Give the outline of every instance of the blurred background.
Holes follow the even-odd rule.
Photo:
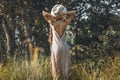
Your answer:
[[[11,58],[16,60],[23,59],[31,59],[29,58],[33,55],[34,49],[35,47],[39,47],[40,51],[40,55],[49,56],[50,52],[48,40],[49,30],[49,25],[45,20],[42,15],[42,11],[44,10],[50,12],[52,7],[56,4],[63,4],[68,10],[74,10],[76,11],[76,15],[74,19],[71,24],[71,28],[68,29],[66,33],[67,35],[67,41],[70,46],[70,49],[71,55],[75,56],[74,60],[78,61],[80,60],[81,61],[87,59],[98,60],[101,56],[103,57],[107,55],[108,56],[114,56],[114,52],[116,51],[120,51],[120,1],[118,0],[0,0],[0,52],[0,61],[3,62],[7,59],[5,58]]]

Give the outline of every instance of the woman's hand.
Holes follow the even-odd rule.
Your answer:
[[[65,15],[75,15],[77,13],[74,11],[69,11],[67,12],[61,12],[55,13],[56,17],[61,17]]]
[[[51,45],[52,43],[52,37],[49,37],[48,41]]]
[[[69,15],[73,15],[77,13],[74,11],[69,11],[65,14]]]
[[[54,13],[56,17],[57,18],[58,18],[62,17],[62,13],[60,12],[56,13]]]

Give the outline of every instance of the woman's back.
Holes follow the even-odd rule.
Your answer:
[[[65,21],[61,20],[57,20],[51,24],[50,25],[52,28],[53,26],[55,30],[59,36],[60,37],[62,37],[63,34],[66,29],[67,24],[66,23]]]
[[[66,42],[64,38],[66,29],[66,25],[65,25],[66,23],[60,20],[57,21],[52,24],[51,23],[52,32],[53,36],[52,37],[51,52],[51,56],[52,70],[54,77],[60,77],[60,80],[64,80],[64,79],[66,80],[69,76],[69,70],[71,63],[69,49],[69,47]]]
[[[52,35],[50,35],[51,41],[51,59],[52,69],[53,79],[57,80],[55,78],[62,80],[71,80],[67,78],[71,77],[70,76],[70,70],[71,62],[69,50],[69,46],[67,44],[65,40],[65,39],[64,35],[65,37],[66,26],[70,24],[70,23],[74,17],[75,15],[75,11],[71,11],[67,12],[66,8],[62,5],[55,5],[52,9],[51,14],[47,13],[48,12],[43,11],[43,15],[46,20],[50,24],[51,30]],[[57,13],[56,11],[57,9]],[[69,17],[66,17],[67,16]]]

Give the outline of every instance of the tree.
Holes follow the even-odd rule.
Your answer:
[[[44,19],[42,15],[42,10],[46,10],[46,11],[50,12],[51,8],[56,4],[63,4],[69,10],[75,10],[77,14],[76,14],[75,18],[70,25],[73,26],[69,29],[68,33],[73,34],[73,36],[69,35],[68,35],[70,40],[70,37],[75,37],[74,42],[70,45],[72,50],[75,46],[75,51],[80,58],[82,58],[82,56],[93,58],[94,56],[95,55],[109,55],[105,53],[112,53],[112,50],[120,50],[120,34],[120,22],[120,17],[119,5],[120,1],[116,0],[66,0],[38,0],[39,1],[31,0],[14,0],[16,1],[10,0],[2,0],[0,4],[0,9],[1,7],[0,14],[1,22],[4,21],[0,25],[3,25],[3,27],[0,27],[0,50],[3,53],[8,53],[12,56],[21,57],[19,56],[26,58],[25,56],[29,57],[32,56],[33,52],[33,48],[37,46],[42,48],[44,50],[40,50],[46,55],[50,54],[48,39],[49,26],[47,22]],[[10,46],[9,47],[8,49],[6,45]],[[98,54],[94,54],[97,52]],[[4,35],[7,34],[7,36]]]

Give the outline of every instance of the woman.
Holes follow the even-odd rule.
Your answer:
[[[51,9],[51,14],[47,12],[43,11],[43,15],[46,20],[50,25],[50,28],[52,32],[50,36],[50,40],[49,40],[51,43],[51,57],[52,71],[53,77],[54,79],[58,78],[62,80],[64,80],[65,78],[65,80],[69,78],[70,72],[70,68],[71,62],[70,57],[69,48],[65,40],[65,34],[66,28],[70,23],[74,17],[75,15],[75,11],[68,11],[67,13],[67,9],[62,5],[58,5],[60,4],[53,6],[52,11]],[[68,16],[68,18],[65,17]]]

